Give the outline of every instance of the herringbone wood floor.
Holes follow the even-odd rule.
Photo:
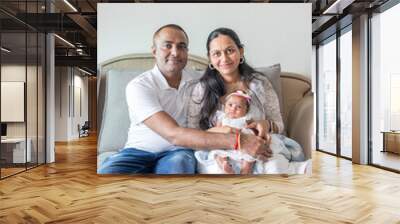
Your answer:
[[[312,177],[300,176],[281,177],[269,175],[261,176],[239,177],[235,176],[223,177],[198,176],[190,177],[132,176],[97,176],[96,171],[96,138],[91,137],[66,144],[57,144],[56,151],[57,163],[40,167],[4,180],[0,181],[0,223],[374,223],[400,223],[400,175],[368,166],[353,165],[351,162],[318,152],[313,154],[313,173]]]

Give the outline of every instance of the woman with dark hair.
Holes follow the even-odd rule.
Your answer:
[[[247,90],[252,97],[252,103],[251,112],[257,120],[250,126],[262,132],[258,134],[261,135],[272,133],[283,133],[284,127],[278,97],[269,80],[265,75],[256,71],[246,63],[244,56],[244,49],[237,34],[232,30],[228,28],[218,28],[210,33],[207,40],[207,50],[210,63],[200,81],[195,85],[191,95],[191,99],[188,112],[188,125],[205,130],[212,128],[214,126],[213,119],[213,114],[220,109],[220,103],[224,96],[236,90],[241,89]]]
[[[188,127],[197,128],[217,132],[238,132],[238,130],[226,127],[216,127],[217,121],[216,111],[223,111],[224,96],[225,96],[237,90],[245,90],[251,97],[249,113],[254,120],[249,122],[248,128],[254,129],[257,135],[270,141],[270,133],[283,133],[284,127],[278,97],[271,83],[265,75],[256,71],[246,63],[244,56],[244,48],[237,34],[232,30],[228,28],[218,28],[210,33],[207,40],[207,52],[210,63],[203,76],[198,82],[193,84],[188,105]],[[197,155],[208,155],[206,151],[202,154],[200,150]],[[218,165],[222,168],[222,163]]]

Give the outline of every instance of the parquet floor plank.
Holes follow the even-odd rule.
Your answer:
[[[165,223],[375,223],[400,223],[400,175],[372,167],[353,164],[349,161],[318,152],[313,153],[313,176],[293,176],[271,175],[249,176],[158,176],[96,175],[96,137],[90,137],[67,143],[57,143],[56,148],[56,163],[42,166],[0,181],[0,223]]]

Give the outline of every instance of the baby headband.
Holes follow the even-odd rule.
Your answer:
[[[232,96],[237,96],[245,98],[248,103],[252,102],[251,101],[251,96],[244,91],[242,90],[237,90],[233,92],[226,97],[226,99],[227,99]]]

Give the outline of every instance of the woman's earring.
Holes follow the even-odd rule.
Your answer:
[[[240,58],[240,64],[242,64],[246,61],[245,60],[244,56]]]
[[[214,70],[215,68],[210,62],[208,66],[210,70]]]

